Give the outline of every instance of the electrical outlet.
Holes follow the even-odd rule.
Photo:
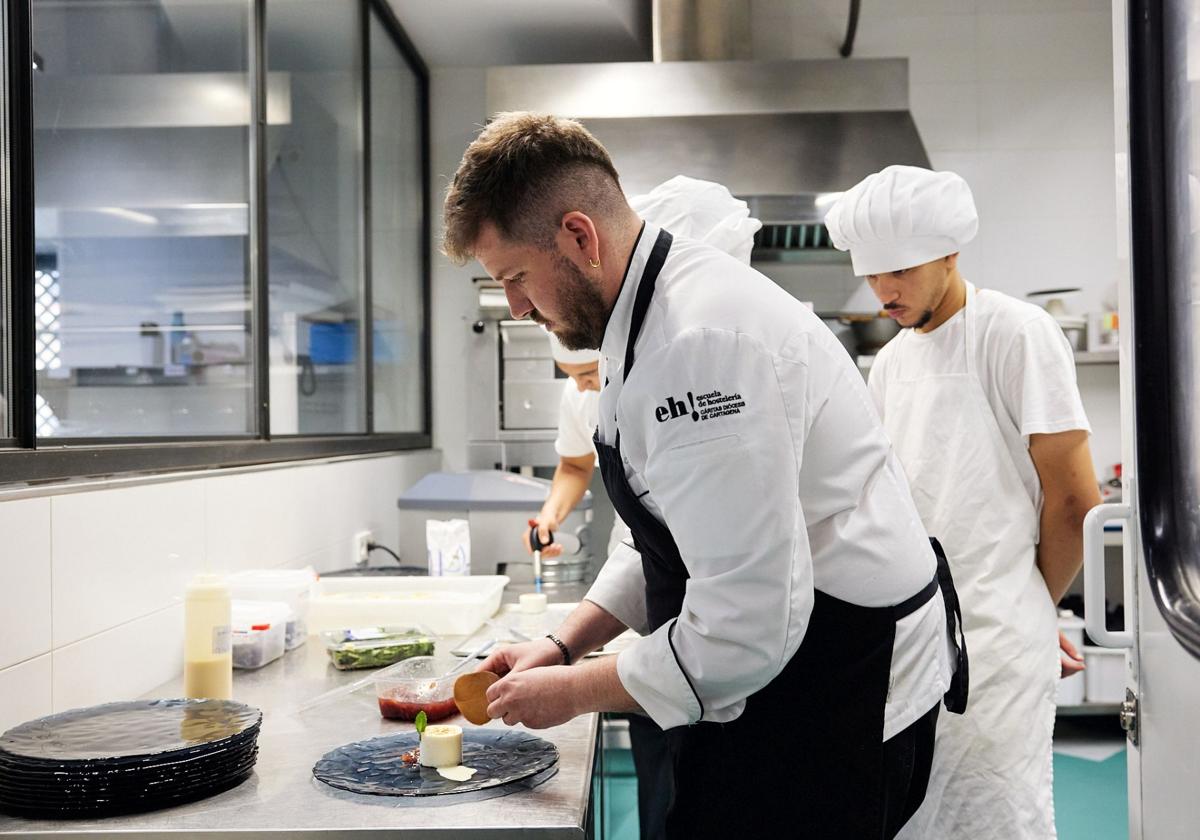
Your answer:
[[[355,564],[367,564],[369,556],[369,547],[373,540],[372,532],[365,530],[354,533],[353,540],[353,560]]]

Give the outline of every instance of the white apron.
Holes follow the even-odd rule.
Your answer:
[[[965,715],[940,715],[931,778],[923,805],[898,836],[907,840],[1044,840],[1055,837],[1052,790],[1052,741],[1059,662],[1056,611],[1035,560],[1039,517],[1018,472],[976,372],[974,287],[967,283],[963,374],[927,374],[911,380],[888,379],[883,422],[908,478],[916,505],[929,534],[939,539],[946,551],[960,598],[970,662],[970,695]]]

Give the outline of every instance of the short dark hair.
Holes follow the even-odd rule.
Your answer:
[[[580,122],[550,115],[521,112],[498,113],[467,149],[448,189],[444,205],[443,253],[461,265],[473,256],[473,249],[484,224],[493,223],[504,238],[549,249],[563,215],[574,210],[593,216],[604,216],[625,204],[617,172],[606,150]]]

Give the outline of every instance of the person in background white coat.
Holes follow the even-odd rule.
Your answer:
[[[569,350],[549,331],[553,359],[571,381],[563,386],[555,447],[560,459],[546,500],[538,516],[527,524],[537,527],[543,545],[582,498],[592,478],[597,456],[593,441],[599,418],[600,351],[591,349]],[[630,205],[643,219],[668,229],[677,235],[709,244],[748,265],[756,233],[763,224],[750,216],[747,203],[735,198],[724,185],[679,175],[628,201]],[[640,840],[661,840],[665,837],[666,813],[672,794],[670,759],[661,729],[645,715],[629,715],[629,731],[638,784]],[[614,553],[622,542],[634,546],[629,529],[617,514],[614,520],[606,556]],[[543,558],[560,556],[563,546],[553,542],[542,551]],[[521,532],[527,551],[531,551],[529,527]]]
[[[596,455],[592,440],[597,422],[600,385],[599,352],[592,350],[568,350],[548,331],[552,355],[558,367],[569,379],[564,384],[560,400],[555,448],[559,458],[549,493],[538,515],[520,531],[527,552],[532,553],[529,526],[537,526],[539,539],[544,546],[542,558],[552,558],[562,554],[562,544],[548,542],[553,534],[583,497],[590,483],[596,464]],[[614,521],[608,544],[608,554],[628,532],[618,516]]]
[[[960,596],[970,660],[970,705],[963,716],[944,716],[939,723],[932,775],[926,800],[900,836],[919,840],[1043,840],[1054,837],[1052,786],[1052,738],[1057,678],[1080,669],[1077,652],[1056,630],[1056,605],[1081,567],[1083,517],[1100,500],[1088,443],[1089,427],[1078,393],[1072,351],[1059,325],[1044,310],[995,291],[975,289],[958,271],[958,252],[978,231],[977,213],[969,187],[958,174],[893,165],[866,178],[833,204],[825,219],[834,246],[850,252],[855,274],[865,277],[888,314],[904,329],[878,353],[870,372],[869,387],[905,471],[925,526],[945,547]]]
[[[534,728],[554,727],[581,714],[600,711],[644,712],[668,732],[675,789],[667,820],[667,837],[693,840],[799,832],[819,838],[892,838],[923,799],[940,704],[960,711],[965,702],[965,660],[952,661],[956,602],[944,556],[932,547],[859,372],[834,335],[808,308],[755,270],[729,255],[645,221],[629,206],[608,153],[579,123],[546,115],[513,113],[498,115],[469,146],[446,194],[443,246],[451,260],[476,259],[504,288],[514,318],[530,318],[550,328],[568,348],[600,347],[604,360],[597,448],[607,492],[635,538],[608,559],[584,601],[546,638],[500,649],[478,666],[501,676],[487,691],[489,717]],[[614,657],[582,658],[629,627],[644,634]]]

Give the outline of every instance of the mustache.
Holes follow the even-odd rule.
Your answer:
[[[529,318],[540,325],[544,326],[550,322],[535,309],[529,313]]]
[[[884,310],[892,310],[896,309],[903,308],[903,306],[897,303],[893,302],[882,305]]]

